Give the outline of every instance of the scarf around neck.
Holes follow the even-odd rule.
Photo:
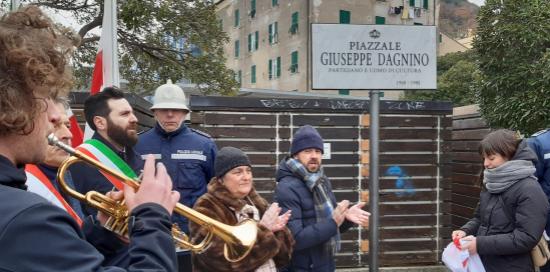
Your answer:
[[[487,189],[490,193],[495,194],[501,193],[505,191],[513,185],[518,182],[526,178],[531,178],[535,179],[534,174],[536,170],[532,162],[525,160],[512,160],[506,162],[499,166],[495,168],[489,169],[484,169],[484,178],[483,183]]]
[[[294,158],[288,158],[285,163],[291,172],[302,180],[313,195],[317,222],[323,222],[332,219],[332,213],[334,209],[334,204],[328,194],[329,190],[327,185],[328,181],[321,167],[316,173],[312,173],[307,170],[304,165]],[[337,234],[325,243],[325,251],[326,251],[333,255],[340,250],[340,235],[339,228],[337,228]]]

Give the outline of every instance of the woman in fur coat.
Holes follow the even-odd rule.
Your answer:
[[[281,208],[275,203],[268,205],[266,200],[257,194],[253,186],[251,164],[246,154],[237,148],[225,147],[218,152],[215,162],[215,176],[209,184],[207,193],[198,199],[194,207],[196,211],[226,224],[233,226],[248,218],[256,220],[258,224],[258,232],[256,242],[251,251],[245,258],[237,262],[228,262],[224,256],[224,241],[214,235],[210,248],[201,253],[193,255],[193,271],[242,271],[275,272],[289,263],[294,242],[293,238],[286,225],[290,216],[290,211],[280,216]],[[190,221],[190,231],[193,243],[199,243],[206,235],[209,229]]]

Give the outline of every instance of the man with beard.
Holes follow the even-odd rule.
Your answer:
[[[122,91],[114,87],[107,87],[100,92],[87,98],[84,103],[84,113],[87,124],[95,131],[92,138],[76,148],[94,158],[103,164],[121,172],[132,178],[136,178],[143,167],[143,161],[133,148],[137,142],[137,119],[130,104],[126,99]],[[73,164],[69,169],[75,185],[75,189],[84,195],[90,191],[96,191],[102,194],[106,194],[114,190],[122,190],[124,186],[120,181],[102,173],[96,168],[82,162]],[[103,251],[107,260],[104,264],[125,267],[129,264],[128,248],[127,244],[121,244],[121,240],[117,239],[112,241],[113,247]],[[93,221],[94,225],[100,224],[96,221],[97,210],[83,203],[81,205],[85,217]],[[97,235],[97,244],[104,244],[102,240],[111,237],[107,235]]]
[[[123,192],[131,219],[128,227],[131,244],[130,251],[130,264],[127,269],[119,267],[105,267],[101,264],[105,257],[84,239],[84,234],[75,220],[66,212],[36,194],[27,192],[26,178],[24,165],[44,162],[48,146],[47,136],[53,132],[53,124],[59,123],[60,115],[53,102],[60,96],[64,96],[71,87],[72,75],[69,69],[69,58],[74,44],[67,39],[67,32],[49,19],[37,6],[30,5],[0,17],[0,204],[0,271],[69,271],[73,272],[96,271],[170,271],[176,270],[176,257],[173,250],[170,215],[179,198],[179,193],[172,191],[172,183],[162,163],[155,167],[153,156],[146,161],[140,190],[136,191],[128,186]]]
[[[137,142],[137,119],[131,106],[126,99],[122,91],[113,87],[109,87],[98,93],[87,98],[84,104],[84,113],[86,121],[94,133],[91,139],[77,148],[85,153],[90,154],[102,163],[122,172],[130,177],[136,177],[143,167],[143,162],[137,153],[132,148]],[[76,163],[69,168],[77,191],[84,194],[90,191],[95,191],[104,194],[116,188],[121,191],[122,187],[119,181],[104,175],[95,168],[85,163]],[[83,204],[83,211],[85,216],[97,214],[97,210]]]
[[[276,181],[278,182],[275,192],[275,202],[278,202],[283,212],[291,209],[292,215],[287,225],[291,231],[296,242],[289,267],[289,271],[335,271],[334,256],[340,247],[340,234],[348,229],[355,223],[367,227],[369,214],[361,209],[366,203],[358,203],[350,208],[348,199],[337,203],[329,180],[324,174],[321,165],[323,149],[323,140],[315,128],[305,125],[297,130],[291,143],[290,156],[282,160],[277,171]]]
[[[208,183],[214,175],[214,160],[216,156],[217,148],[210,136],[200,131],[189,128],[183,123],[189,111],[183,90],[178,86],[169,82],[160,86],[155,90],[154,103],[151,109],[157,122],[156,126],[150,130],[140,135],[136,150],[142,155],[152,154],[165,165],[174,183],[174,188],[181,194],[180,203],[192,208],[198,198],[206,193]],[[188,251],[178,250],[179,271],[192,271],[191,255]],[[189,234],[188,218],[173,213],[172,219],[185,233]]]

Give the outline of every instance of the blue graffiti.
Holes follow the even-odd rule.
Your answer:
[[[412,179],[406,174],[400,166],[395,165],[388,168],[385,173],[386,176],[390,176],[397,177],[396,181],[395,182],[395,188],[398,189],[404,189],[404,191],[400,191],[394,193],[399,197],[403,196],[407,196],[414,195],[415,193],[415,188],[414,188]]]

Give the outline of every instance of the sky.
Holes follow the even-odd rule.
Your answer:
[[[485,0],[467,0],[470,2],[478,5],[479,6],[483,5],[485,2]]]

